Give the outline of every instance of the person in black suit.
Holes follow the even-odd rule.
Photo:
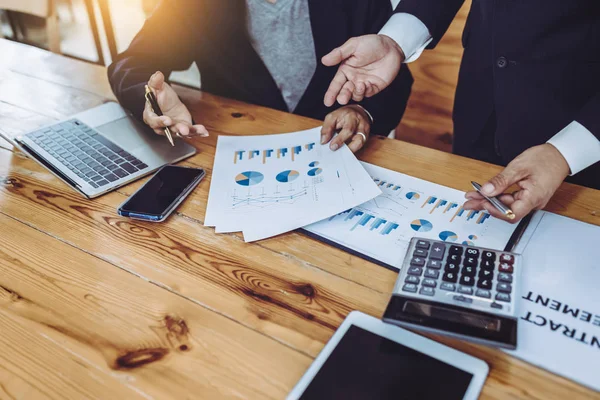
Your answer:
[[[334,151],[345,141],[354,152],[362,147],[370,133],[386,135],[397,126],[405,109],[413,81],[409,70],[402,71],[378,97],[331,109],[322,105],[322,97],[337,70],[321,65],[320,58],[353,36],[378,32],[393,13],[390,0],[162,0],[126,51],[118,56],[108,71],[110,83],[119,101],[135,115],[142,119],[160,135],[164,126],[168,126],[178,136],[209,135],[205,127],[192,121],[191,115],[165,79],[173,70],[185,70],[195,61],[201,73],[202,90],[218,95],[326,121],[322,130],[322,143],[328,143],[336,131],[340,133],[329,145]],[[156,94],[164,116],[159,118],[144,101],[144,87],[147,82]]]
[[[502,195],[501,199],[511,207],[517,216],[516,222],[534,209],[543,208],[566,177],[568,181],[600,189],[600,66],[600,3],[596,0],[473,0],[463,35],[464,51],[454,105],[454,153],[506,166],[503,171],[483,186],[484,193],[491,196]],[[382,91],[396,76],[403,62],[414,61],[425,48],[435,48],[465,0],[401,0],[394,14],[378,35],[369,35],[353,38],[323,58],[323,63],[330,66],[342,63],[325,97],[325,104],[330,105],[337,101],[344,105],[351,99],[358,101]],[[476,192],[468,192],[465,209],[485,209],[498,218],[504,217]],[[520,188],[512,194],[502,194],[515,183]]]

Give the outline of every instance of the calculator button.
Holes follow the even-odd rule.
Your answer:
[[[479,278],[482,279],[493,279],[494,275],[495,274],[491,271],[482,269],[479,273]]]
[[[494,252],[490,251],[484,251],[482,255],[482,260],[485,260],[494,262],[496,258],[496,254]]]
[[[411,266],[424,266],[425,264],[425,259],[421,257],[413,257],[410,263]]]
[[[506,263],[502,263],[501,265],[500,263],[499,269],[498,267],[499,272],[506,273],[513,273],[514,271],[514,269],[512,265]]]
[[[425,272],[425,277],[429,278],[433,278],[435,279],[439,278],[439,271],[437,270],[431,269],[427,269]]]
[[[454,254],[450,254],[447,259],[448,262],[453,262],[457,263],[457,264],[461,262],[462,259],[460,255]]]
[[[475,278],[467,275],[462,275],[459,283],[462,285],[469,286],[473,286],[475,282]]]
[[[462,268],[461,273],[463,275],[465,275],[473,277],[476,275],[476,267],[466,266]]]
[[[478,259],[476,257],[470,256],[466,256],[463,262],[463,265],[468,266],[477,267],[478,263]]]
[[[407,272],[408,275],[419,276],[421,276],[423,271],[423,269],[419,267],[409,267],[408,271]]]
[[[498,281],[503,282],[512,283],[513,279],[512,274],[504,273],[499,273],[498,277]]]
[[[414,257],[427,257],[427,251],[422,249],[416,249],[413,254]]]
[[[471,287],[459,286],[458,291],[459,293],[471,295],[473,294],[473,290]]]
[[[434,296],[435,295],[435,291],[433,288],[429,287],[422,287],[419,292],[419,294],[430,296]]]
[[[424,279],[422,284],[423,286],[435,288],[437,285],[437,283],[435,279]]]
[[[443,276],[443,281],[447,282],[456,283],[458,279],[457,273],[453,272],[450,272],[446,271]]]
[[[509,294],[503,293],[497,293],[496,298],[497,301],[509,302],[511,301],[510,296]]]
[[[491,298],[491,293],[489,290],[481,289],[477,289],[475,293],[476,296],[484,298]]]
[[[452,283],[442,282],[440,287],[442,290],[451,291],[455,291],[455,285]]]
[[[429,260],[428,264],[427,262],[427,267],[429,268],[436,269],[440,269],[442,265],[442,262],[438,260]]]
[[[495,264],[493,261],[487,260],[483,260],[480,265],[482,269],[490,270],[490,271],[494,270],[495,266]]]
[[[492,280],[490,279],[480,278],[478,282],[477,281],[477,286],[478,288],[491,290],[492,286]]]
[[[459,267],[458,264],[454,263],[447,263],[444,269],[446,271],[455,273],[459,271]]]
[[[427,241],[423,240],[418,240],[416,243],[416,248],[427,250],[429,249],[430,245],[431,244]]]
[[[506,283],[498,283],[496,289],[499,292],[509,293],[512,291],[512,287],[510,284]]]
[[[467,248],[465,254],[466,257],[470,257],[479,258],[479,250],[474,248]]]
[[[417,291],[417,285],[408,283],[406,283],[403,287],[403,291],[411,292],[416,293]]]
[[[472,299],[461,295],[456,295],[452,297],[454,298],[453,299],[457,301],[468,303],[472,303],[473,301]]]
[[[430,255],[430,259],[438,260],[442,260],[444,256],[445,250],[445,245],[441,243],[434,243],[431,249]]]
[[[501,304],[494,302],[490,304],[490,307],[493,308],[497,309],[501,309],[504,307]]]
[[[500,261],[503,263],[514,264],[514,256],[510,254],[502,254],[500,258]]]
[[[450,245],[449,254],[452,255],[456,255],[461,256],[463,252],[463,251],[462,247],[454,245],[452,245],[451,247]]]
[[[408,275],[405,280],[405,283],[418,284],[419,284],[420,280],[418,277],[414,276]]]

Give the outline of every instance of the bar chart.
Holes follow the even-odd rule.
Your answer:
[[[342,220],[348,231],[353,232],[362,227],[366,229],[363,231],[386,236],[395,230],[399,228],[399,224],[393,221],[388,221],[387,219],[375,216],[371,213],[358,209],[350,209],[328,219],[330,222],[343,217]]]
[[[234,156],[233,160],[235,165],[245,160],[252,160],[256,158],[262,158],[262,163],[266,164],[268,160],[273,158],[282,159],[289,158],[293,161],[296,161],[297,156],[304,152],[310,152],[314,150],[316,143],[313,142],[302,145],[296,145],[289,147],[285,147],[270,149],[264,149],[238,150],[234,151]]]

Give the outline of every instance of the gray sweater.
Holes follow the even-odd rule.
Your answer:
[[[309,11],[308,0],[277,0],[273,3],[269,0],[246,0],[248,11],[248,29],[252,44],[274,79],[287,105],[290,112],[294,111],[311,80],[316,69],[317,63]]]

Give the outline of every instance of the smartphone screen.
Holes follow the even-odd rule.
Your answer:
[[[156,220],[166,217],[173,207],[195,187],[205,175],[205,171],[201,169],[189,168],[173,166],[166,166],[161,169],[118,210],[120,214],[126,216],[149,217]]]

